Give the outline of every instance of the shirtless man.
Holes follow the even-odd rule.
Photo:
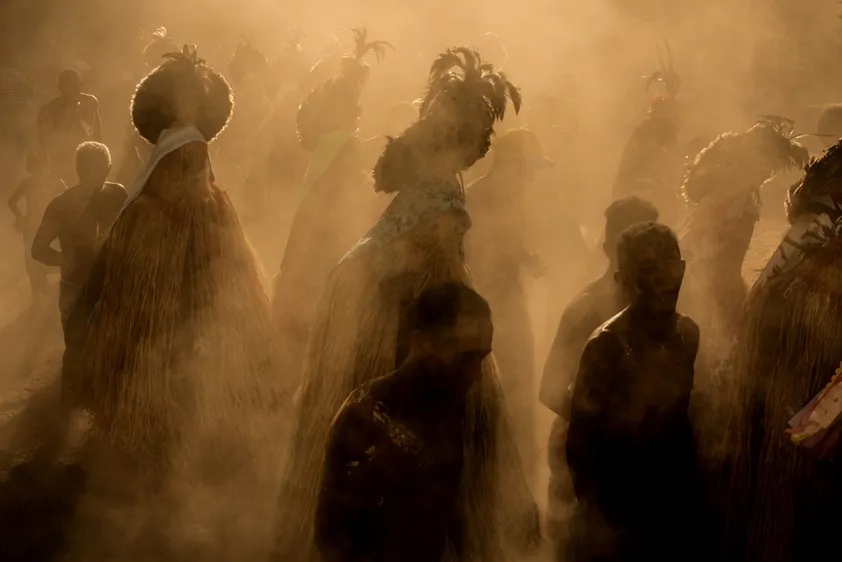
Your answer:
[[[45,295],[47,291],[47,274],[49,269],[38,263],[31,256],[31,247],[37,230],[46,208],[50,201],[56,196],[63,192],[66,187],[63,182],[50,173],[50,166],[45,154],[39,150],[33,150],[28,155],[26,161],[26,169],[29,174],[19,185],[12,194],[8,202],[9,207],[15,217],[15,228],[22,234],[25,250],[25,264],[30,283],[34,302]],[[19,204],[22,199],[25,203],[25,211],[21,211]]]
[[[458,501],[463,459],[462,427],[468,392],[481,376],[481,360],[490,353],[493,329],[488,303],[473,290],[450,282],[424,290],[408,312],[410,353],[403,365],[394,373],[363,385],[351,394],[335,418],[330,431],[317,510],[315,540],[325,562],[428,562],[441,560],[448,549],[455,560],[460,560],[464,513],[459,512]]]
[[[692,433],[687,412],[693,387],[694,365],[699,343],[699,329],[691,319],[676,313],[676,304],[685,268],[675,234],[666,226],[650,222],[632,226],[621,234],[617,243],[618,279],[629,306],[595,332],[583,349],[573,398],[566,454],[578,502],[573,538],[576,560],[601,561],[697,559],[701,551],[691,538],[699,529],[699,503],[695,483]]]
[[[84,141],[102,141],[102,129],[98,99],[94,96],[83,92],[83,81],[78,72],[72,69],[66,69],[59,74],[59,96],[44,104],[38,112],[37,121],[38,143],[48,154],[54,173],[68,184],[73,183],[73,162],[75,148]]]
[[[111,157],[107,146],[97,142],[86,142],[77,147],[75,159],[79,183],[63,192],[49,203],[34,238],[31,252],[34,259],[46,265],[60,267],[61,274],[59,305],[66,343],[68,339],[67,321],[92,265],[98,238],[108,230],[122,208],[127,196],[123,186],[105,181],[111,169]],[[57,251],[50,246],[58,238],[61,250]]]
[[[615,277],[617,269],[616,244],[621,232],[632,225],[658,219],[658,211],[651,203],[636,196],[632,196],[613,202],[606,210],[603,250],[608,260],[608,265],[603,275],[585,287],[569,304],[562,315],[554,341],[544,367],[539,400],[557,416],[553,423],[548,446],[548,460],[551,474],[549,483],[547,523],[549,538],[553,543],[555,561],[567,560],[569,521],[575,499],[569,472],[567,468],[565,448],[573,386],[583,347],[594,330],[617,314],[627,305]]]

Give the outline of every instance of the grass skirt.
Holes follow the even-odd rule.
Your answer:
[[[227,196],[201,173],[207,161],[207,144],[191,143],[166,156],[156,168],[141,194],[124,209],[104,243],[96,268],[103,277],[97,310],[80,358],[78,368],[64,376],[68,396],[91,413],[96,440],[104,444],[109,454],[125,461],[134,480],[129,487],[162,491],[178,508],[165,508],[171,526],[175,519],[219,532],[239,534],[240,543],[268,539],[272,497],[276,494],[293,388],[286,378],[287,370],[253,253]]]
[[[313,543],[313,526],[324,457],[324,449],[330,423],[349,393],[363,383],[390,373],[396,368],[397,335],[401,313],[426,285],[450,281],[471,283],[469,274],[460,255],[450,256],[440,255],[440,243],[420,244],[424,227],[419,227],[385,244],[370,240],[346,257],[332,272],[317,310],[304,370],[304,379],[279,501],[279,517],[275,559],[281,561],[318,560]],[[492,562],[501,559],[500,535],[506,534],[511,542],[527,542],[538,537],[537,519],[530,518],[534,504],[524,479],[510,424],[505,412],[494,359],[490,357],[484,365],[484,377],[471,392],[465,430],[465,460],[463,476],[463,509],[469,514],[467,548],[477,561]]]
[[[828,543],[842,525],[842,472],[839,459],[818,460],[793,444],[785,433],[789,419],[813,397],[830,380],[842,356],[842,239],[836,238],[790,271],[751,291],[734,352],[733,370],[738,377],[730,444],[736,445],[729,517],[730,545],[734,559],[771,562],[817,559],[829,548]]]

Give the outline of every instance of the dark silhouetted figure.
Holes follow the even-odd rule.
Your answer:
[[[548,459],[550,470],[547,516],[548,536],[553,543],[555,559],[560,562],[569,559],[568,548],[569,524],[575,497],[567,465],[565,448],[569,421],[572,390],[582,351],[588,339],[597,328],[617,314],[628,304],[615,277],[617,269],[616,244],[620,233],[632,225],[658,219],[658,212],[652,204],[636,196],[632,196],[613,202],[605,211],[605,224],[603,250],[609,262],[604,274],[584,288],[567,307],[562,315],[554,341],[544,367],[539,399],[557,416],[553,423],[548,444]]]
[[[583,351],[573,396],[567,447],[567,457],[578,502],[573,534],[575,556],[578,561],[617,561],[694,560],[702,554],[692,536],[700,531],[693,440],[687,411],[693,386],[694,363],[699,343],[699,330],[692,320],[675,312],[685,267],[675,235],[668,227],[651,222],[634,225],[622,233],[617,244],[618,278],[630,306],[602,326],[589,339]]]
[[[87,142],[80,145],[76,152],[76,167],[80,182],[57,196],[48,204],[33,241],[31,250],[33,259],[46,265],[60,267],[59,309],[67,348],[71,348],[68,321],[93,265],[97,245],[117,217],[128,195],[122,185],[105,182],[111,168],[111,157],[107,146],[96,142]],[[50,245],[56,240],[60,241],[60,251],[53,249]]]
[[[97,97],[83,92],[83,81],[78,72],[72,69],[66,69],[60,73],[58,83],[60,95],[46,103],[40,108],[37,118],[37,132],[39,144],[47,153],[54,173],[68,184],[75,183],[74,171],[74,158],[76,147],[85,141],[102,141],[102,128]]]
[[[446,552],[456,560],[462,560],[465,513],[461,512],[459,493],[463,464],[464,415],[470,389],[482,375],[481,361],[490,353],[493,330],[489,306],[476,292],[462,285],[448,282],[423,291],[408,310],[410,356],[396,372],[364,384],[350,395],[334,420],[328,437],[321,489],[318,501],[315,536],[316,544],[325,562],[430,562],[442,560]]]
[[[33,302],[47,292],[47,278],[48,268],[34,260],[31,255],[31,247],[36,233],[47,206],[53,198],[63,192],[66,187],[62,181],[51,174],[49,164],[44,153],[37,149],[30,152],[27,157],[26,168],[29,175],[20,183],[11,196],[8,202],[10,208],[15,217],[15,228],[22,234],[24,246],[26,271],[28,275],[33,296]],[[25,211],[21,211],[19,203],[22,199],[25,204]]]

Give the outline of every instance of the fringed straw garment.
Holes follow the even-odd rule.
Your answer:
[[[133,459],[133,470],[143,480],[127,485],[130,489],[145,482],[178,498],[167,517],[176,517],[213,535],[222,531],[249,549],[231,553],[231,560],[261,550],[256,543],[269,541],[269,525],[292,396],[285,363],[253,254],[228,197],[207,178],[208,151],[204,142],[191,142],[161,159],[139,196],[122,211],[103,247],[97,268],[103,288],[78,370],[67,381],[77,402],[91,412],[97,432],[116,454]],[[218,543],[212,551],[225,551]]]
[[[291,446],[279,501],[280,515],[275,560],[294,562],[319,560],[313,544],[313,523],[329,424],[347,396],[359,385],[395,370],[399,324],[404,310],[426,285],[450,281],[472,284],[461,251],[461,239],[468,222],[467,214],[454,208],[464,209],[462,186],[449,184],[441,186],[422,186],[399,193],[377,225],[332,272],[315,316]],[[494,361],[492,357],[485,363],[483,380],[472,390],[466,419],[462,507],[469,516],[468,559],[489,562],[501,560],[498,533],[517,540],[536,532],[527,516],[533,504],[524,477],[503,403]],[[418,210],[430,201],[415,200],[441,196],[439,210]],[[438,195],[415,191],[441,189]]]
[[[753,289],[749,297],[734,357],[734,371],[739,378],[733,437],[737,445],[729,521],[734,559],[747,561],[780,562],[818,559],[834,550],[832,539],[842,526],[842,466],[840,459],[818,460],[792,443],[785,433],[789,419],[829,381],[842,358],[842,238],[837,237],[792,269]]]

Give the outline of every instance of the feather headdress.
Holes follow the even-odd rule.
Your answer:
[[[419,110],[422,117],[428,114],[435,105],[445,101],[463,106],[479,104],[485,107],[487,119],[491,124],[504,118],[508,100],[512,101],[515,111],[519,112],[522,101],[522,97],[518,88],[508,79],[504,73],[496,70],[493,64],[484,62],[476,50],[461,46],[448,49],[433,62],[430,71],[427,91],[421,102]]]
[[[674,58],[672,50],[668,42],[664,39],[664,49],[666,52],[666,61],[659,45],[656,45],[659,65],[659,69],[654,72],[647,78],[646,85],[647,92],[650,92],[653,84],[659,83],[663,85],[665,92],[664,97],[673,99],[677,98],[680,86],[680,78],[675,69]]]
[[[306,150],[314,150],[320,136],[339,129],[355,130],[361,111],[359,100],[370,73],[370,68],[363,60],[368,53],[373,52],[379,61],[384,58],[387,48],[393,48],[390,43],[383,41],[368,41],[368,34],[365,28],[349,30],[354,37],[355,47],[353,51],[342,58],[339,70],[335,75],[317,86],[307,95],[299,110],[297,121],[299,140]]]
[[[837,195],[842,192],[842,139],[826,151],[820,158],[811,160],[805,169],[805,173],[801,180],[789,188],[785,205],[788,218],[791,222],[807,210],[810,202],[816,199],[830,195]]]
[[[491,64],[484,62],[476,50],[461,46],[448,49],[433,62],[429,75],[428,87],[419,104],[419,120],[411,126],[398,138],[390,139],[374,170],[377,191],[392,193],[416,182],[419,167],[430,165],[424,159],[441,158],[445,153],[460,154],[455,173],[468,168],[488,152],[495,123],[503,119],[510,99],[516,112],[520,110],[522,99],[520,91],[506,76]]]
[[[177,100],[185,95],[194,96],[198,108],[195,126],[210,143],[227,125],[233,110],[233,98],[231,88],[223,77],[198,56],[195,46],[185,46],[182,51],[164,55],[164,62],[143,79],[137,87],[131,103],[132,120],[139,134],[150,143],[155,144],[163,130],[169,128],[179,120]]]
[[[806,165],[808,158],[807,150],[793,138],[793,121],[781,117],[765,115],[754,125],[743,133],[723,133],[697,155],[694,162],[688,169],[682,188],[682,193],[687,201],[697,202],[714,190],[730,187],[740,180],[741,174],[756,173],[758,177],[745,177],[745,182],[756,183],[758,187],[776,172]],[[747,166],[748,161],[756,162],[757,165]]]

